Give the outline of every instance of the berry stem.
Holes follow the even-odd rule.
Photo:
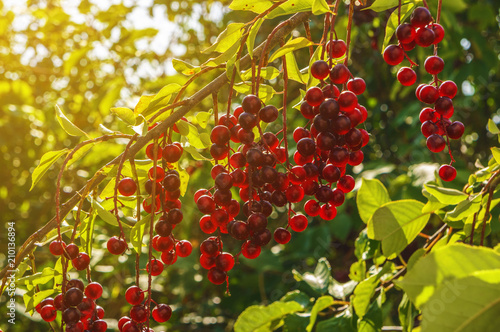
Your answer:
[[[156,170],[157,162],[158,140],[159,139],[155,139],[154,143],[153,152],[153,183],[151,191],[152,202],[151,203],[151,212],[149,232],[148,255],[148,263],[152,262],[151,261],[152,255],[152,241],[154,234],[153,232],[154,228],[154,222],[156,211],[155,202],[156,204],[156,190],[157,168]],[[150,317],[151,313],[151,296],[152,274],[148,272],[148,298],[146,302],[146,307],[148,316],[147,323],[147,329],[149,330]]]
[[[118,165],[117,174],[115,178],[114,196],[114,210],[118,225],[119,225],[120,229],[120,239],[124,239],[125,236],[123,228],[120,219],[118,211],[118,188],[120,180],[121,174],[122,169],[126,158],[127,152],[130,147],[137,137],[139,135],[136,133],[129,141],[125,149],[121,159]],[[157,152],[155,148],[154,153],[155,153],[155,157],[156,159],[156,154]]]
[[[330,25],[330,46],[329,59],[329,63],[330,67],[332,67],[333,61],[332,57],[333,47],[333,34],[335,34],[337,41],[337,35],[334,28],[336,18],[341,0],[336,0],[334,9],[333,11],[331,20]]]
[[[267,52],[270,42],[273,38],[274,35],[285,26],[289,24],[289,20],[286,20],[277,25],[272,31],[268,37],[264,46],[261,57],[260,58],[257,70],[256,90],[256,94],[254,94],[258,97],[259,92],[259,88],[261,76],[261,68],[263,67]]]
[[[307,39],[310,41],[312,41],[312,39],[309,22],[307,21],[306,21],[303,23]],[[314,50],[313,45],[310,45],[309,48],[310,57],[311,59],[314,53]]]
[[[289,169],[290,167],[289,156],[288,151],[287,124],[287,99],[288,79],[288,75],[286,61],[286,57],[284,56],[282,57],[283,75],[284,84],[283,93],[283,133],[284,144],[286,155],[286,168]]]
[[[346,49],[347,47],[344,63],[346,66],[348,63],[349,56],[350,50],[350,45],[351,37],[352,23],[354,7],[354,1],[350,1],[348,19],[347,32],[347,36]]]
[[[326,13],[324,20],[324,24],[323,34],[320,43],[322,45],[321,60],[324,60],[325,56],[327,39],[328,39],[328,30],[330,18],[330,12]]]

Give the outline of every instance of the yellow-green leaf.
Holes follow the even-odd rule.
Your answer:
[[[278,58],[292,51],[313,45],[314,43],[303,37],[300,37],[290,40],[284,45],[280,48],[270,57],[269,62],[270,63],[277,59]]]
[[[227,51],[231,47],[240,40],[243,34],[243,30],[242,28],[246,25],[243,23],[230,23],[224,31],[220,33],[213,45],[203,51],[203,53],[210,53],[214,52],[223,53]]]
[[[55,105],[56,115],[57,119],[61,126],[66,132],[67,133],[72,136],[88,136],[87,134],[75,125],[67,118],[58,105]]]
[[[124,107],[119,107],[115,108],[111,108],[111,112],[115,114],[122,120],[130,125],[135,125],[136,120],[135,118],[134,111],[128,108]]]
[[[249,34],[246,41],[248,52],[251,58],[253,58],[253,50],[256,36],[261,26],[264,21],[264,18],[259,18],[252,26],[249,32]]]
[[[315,15],[320,15],[329,12],[330,10],[326,1],[327,0],[314,0],[312,6],[312,13]]]
[[[50,151],[44,154],[41,159],[39,165],[35,169],[32,174],[32,184],[30,190],[30,192],[47,171],[61,156],[65,156],[69,153],[69,149],[63,149],[56,151]]]

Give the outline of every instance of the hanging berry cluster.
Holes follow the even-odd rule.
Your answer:
[[[437,55],[438,45],[443,39],[445,34],[444,28],[438,23],[441,9],[441,1],[439,2],[437,19],[435,21],[427,7],[418,7],[411,13],[410,22],[401,24],[397,27],[396,34],[398,45],[390,45],[385,48],[383,55],[385,61],[390,65],[399,65],[406,57],[410,63],[410,67],[401,67],[397,74],[398,81],[405,86],[410,86],[416,83],[417,75],[412,68],[417,64],[411,60],[406,53],[417,46],[425,48],[434,45],[434,54],[427,57],[424,63],[425,71],[433,77],[429,83],[422,83],[416,89],[416,96],[422,103],[434,106],[423,108],[419,116],[421,124],[421,132],[427,139],[426,143],[429,150],[436,153],[444,150],[448,146],[451,163],[440,166],[438,174],[443,181],[453,181],[456,176],[456,170],[452,165],[455,160],[452,156],[449,139],[460,139],[464,132],[464,124],[458,121],[451,122],[450,118],[454,113],[453,99],[457,93],[457,86],[452,80],[444,81],[438,79],[438,74],[444,69],[444,60]]]

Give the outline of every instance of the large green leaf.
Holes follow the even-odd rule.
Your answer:
[[[285,54],[287,72],[288,78],[292,80],[296,81],[302,84],[306,84],[305,79],[307,78],[307,74],[303,74],[301,73],[294,55],[293,52],[292,52]]]
[[[487,270],[500,269],[500,254],[491,249],[482,247],[472,247],[462,244],[454,244],[435,249],[429,254],[419,259],[414,266],[405,276],[402,280],[396,281],[397,285],[402,288],[417,307],[420,307],[427,302],[439,286],[443,284],[453,287],[456,278],[462,278],[470,275],[477,271]]]
[[[446,212],[445,221],[456,221],[461,220],[477,212],[481,205],[481,194],[476,196],[472,196],[465,200],[460,202],[455,208],[455,209],[447,213]]]
[[[371,298],[374,294],[380,279],[378,275],[374,275],[369,278],[363,281],[355,288],[353,296],[351,297],[353,306],[356,313],[359,318],[362,318],[367,312],[370,304]]]
[[[391,201],[388,193],[386,188],[379,180],[375,179],[367,179],[363,178],[361,186],[357,193],[356,202],[358,210],[360,217],[364,223],[367,223],[372,216],[375,211],[382,205]]]
[[[414,200],[402,200],[386,203],[377,209],[368,223],[368,236],[373,239],[382,241],[382,251],[385,256],[390,256],[394,254],[398,254],[405,249],[407,245],[411,243],[425,226],[429,219],[431,213],[421,213],[424,203]]]
[[[460,191],[454,189],[439,187],[435,185],[425,184],[424,186],[426,191],[438,199],[438,201],[444,204],[453,205],[457,204],[466,199],[467,199],[468,195]]]
[[[158,93],[151,98],[147,106],[142,110],[141,114],[146,117],[165,107],[169,105],[172,94],[179,92],[182,86],[176,83],[171,83],[162,88]]]
[[[31,191],[40,180],[47,171],[61,156],[65,156],[69,153],[69,149],[64,149],[56,151],[51,151],[47,152],[41,157],[39,165],[35,169],[32,174],[32,184],[29,191]]]
[[[184,74],[182,75],[190,76],[195,74],[201,70],[200,67],[194,66],[184,61],[177,59],[173,58],[175,59],[172,59],[172,65],[174,69],[178,72]]]
[[[299,37],[297,38],[291,39],[284,45],[277,50],[269,59],[269,63],[273,62],[273,61],[282,56],[292,51],[313,45],[313,42],[309,41],[307,38],[303,37]]]
[[[88,216],[84,218],[80,225],[80,240],[81,246],[85,252],[91,256],[92,251],[92,247],[94,228],[95,221],[96,217],[96,213],[92,213],[94,214]]]
[[[285,302],[278,301],[266,306],[255,305],[246,308],[238,318],[234,326],[234,332],[270,331],[271,322],[280,319],[289,314],[304,310],[299,303],[293,301]]]
[[[140,254],[142,249],[144,232],[148,228],[150,220],[150,214],[148,214],[148,215],[144,217],[138,222],[133,226],[130,232],[130,241],[136,253]]]
[[[272,6],[274,1],[268,0],[255,0],[251,1],[245,0],[233,0],[230,5],[229,8],[233,10],[239,10],[250,11],[254,12],[258,14],[262,13],[266,10]]]
[[[72,136],[84,136],[89,137],[87,134],[71,122],[62,111],[58,105],[55,105],[56,115],[56,117],[61,126],[66,132],[67,133]]]
[[[411,302],[406,294],[404,294],[402,299],[398,308],[398,314],[400,322],[404,332],[411,332],[413,328],[414,322],[415,317],[418,315],[418,311]]]
[[[225,30],[220,33],[213,45],[203,51],[203,53],[210,53],[214,52],[223,53],[227,51],[231,47],[240,40],[243,35],[243,30],[242,28],[246,25],[243,23],[232,23],[227,26]]]
[[[111,112],[115,114],[122,120],[130,125],[135,125],[136,120],[135,118],[134,111],[126,107],[118,107],[116,108],[111,108]]]
[[[263,18],[259,18],[256,22],[255,21],[250,29],[246,42],[248,52],[251,58],[253,58],[253,51],[255,40],[255,39],[260,28],[265,19]]]
[[[341,313],[337,316],[322,321],[318,323],[316,328],[316,332],[353,332],[357,331],[356,327],[353,323],[352,308],[348,308]]]
[[[319,298],[318,298],[315,303],[312,309],[311,310],[310,317],[310,321],[306,329],[309,332],[311,332],[314,327],[318,313],[327,308],[335,303],[335,301],[333,297],[329,296],[323,296]]]
[[[326,1],[327,0],[313,0],[312,9],[312,13],[315,15],[320,15],[326,13],[330,11],[328,4]]]
[[[428,302],[423,305],[422,314],[422,332],[474,332],[478,331],[485,332],[492,332],[497,331],[500,324],[500,270],[490,270],[477,272],[467,277],[457,280],[451,284],[442,284],[430,298]]]
[[[398,6],[399,2],[398,0],[375,0],[371,6],[364,9],[370,9],[377,12],[385,11],[385,10]]]

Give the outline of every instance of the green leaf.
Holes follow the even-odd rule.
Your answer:
[[[255,0],[251,1],[245,0],[233,0],[230,5],[229,8],[233,10],[238,10],[251,11],[256,13],[259,14],[263,13],[265,11],[273,5],[273,1],[269,0]]]
[[[329,296],[323,296],[319,298],[318,298],[315,303],[312,309],[311,310],[310,317],[310,321],[306,329],[306,331],[311,332],[314,327],[318,313],[327,308],[335,303],[335,301],[333,297]]]
[[[277,59],[278,58],[286,54],[295,50],[310,46],[310,45],[314,45],[314,43],[303,37],[299,37],[294,39],[290,39],[286,44],[281,47],[270,57],[269,62],[270,63]]]
[[[204,63],[203,66],[211,67],[215,67],[219,65],[227,62],[236,54],[240,47],[241,43],[239,42],[235,42],[234,44],[223,53],[215,58],[211,58]]]
[[[147,106],[142,110],[141,114],[146,117],[152,114],[169,105],[170,103],[171,96],[175,93],[179,92],[182,86],[176,83],[171,83],[162,88],[158,93],[151,98]]]
[[[94,207],[97,212],[97,215],[104,221],[109,224],[114,226],[118,226],[118,222],[116,216],[110,212],[104,209],[97,201],[93,200]],[[130,227],[128,224],[121,222],[121,225],[126,227]]]
[[[193,158],[195,160],[211,160],[211,159],[204,156],[193,147],[189,146],[183,146],[184,150],[190,154]]]
[[[377,286],[379,282],[379,278],[378,275],[374,275],[369,278],[363,281],[355,288],[353,296],[351,301],[353,305],[355,311],[358,317],[361,318],[367,313],[371,298],[374,294]]]
[[[133,226],[130,232],[130,241],[136,253],[140,254],[143,243],[143,239],[144,233],[146,229],[149,226],[150,222],[150,216],[152,215],[148,215],[144,217]]]
[[[386,188],[379,180],[375,179],[367,179],[363,178],[361,186],[357,193],[356,202],[358,210],[360,217],[364,223],[367,223],[377,209],[384,204],[391,201],[388,193]]]
[[[494,158],[497,163],[500,164],[500,148],[494,147],[492,147],[491,150]]]
[[[244,23],[230,23],[225,30],[220,33],[213,45],[206,49],[201,52],[208,54],[214,52],[223,53],[226,51],[236,43],[239,44],[238,41],[240,41],[243,34],[243,29],[245,25]]]
[[[69,120],[62,111],[58,105],[55,105],[56,115],[56,117],[58,121],[61,126],[66,132],[68,134],[72,136],[83,136],[90,137],[85,132],[80,129]]]
[[[177,59],[173,58],[175,59],[172,59],[172,65],[175,70],[180,73],[187,76],[191,76],[195,74],[201,70],[201,68],[200,67],[196,67],[184,61]]]
[[[500,323],[500,270],[485,271],[477,272],[470,276],[457,280],[451,284],[444,284],[440,286],[423,307],[422,312],[422,332],[452,332],[459,331],[463,332],[488,331],[497,331]]]
[[[398,308],[398,314],[400,322],[404,332],[411,332],[413,328],[414,322],[415,317],[418,315],[418,311],[415,307],[411,302],[406,294],[403,294],[403,297]]]
[[[373,258],[379,249],[380,247],[380,241],[373,240],[368,237],[366,227],[359,235],[355,242],[355,253],[356,257],[360,260],[365,260]]]
[[[310,297],[308,296],[304,293],[299,291],[300,290],[294,290],[296,291],[291,291],[284,295],[280,300],[282,302],[287,302],[294,301],[298,303],[304,308],[308,307],[310,303]]]
[[[65,156],[69,153],[69,149],[64,149],[56,151],[51,151],[47,152],[41,157],[39,165],[35,169],[32,174],[32,184],[30,188],[30,192],[40,180],[47,171],[61,156]]]
[[[477,271],[487,270],[500,269],[500,254],[489,248],[479,247],[473,247],[462,244],[454,244],[435,249],[429,254],[423,257],[416,262],[413,268],[401,279],[394,282],[404,290],[415,305],[419,308],[428,301],[439,286],[443,284],[454,287],[455,279],[462,278],[470,275]]]
[[[81,222],[80,227],[80,240],[81,246],[86,253],[90,256],[91,256],[92,252],[92,246],[95,221],[97,214],[95,213],[91,213],[93,214],[89,215]]]
[[[319,259],[316,267],[314,273],[307,272],[303,274],[298,273],[295,269],[293,272],[295,277],[297,281],[303,281],[307,284],[316,292],[320,294],[325,294],[328,289],[331,278],[331,267],[327,259],[323,257]]]
[[[134,109],[134,114],[141,114],[147,108],[151,101],[155,96],[156,95],[142,95],[139,100]]]
[[[426,225],[430,217],[430,213],[421,213],[424,203],[414,200],[402,200],[386,203],[377,209],[368,223],[368,236],[373,239],[382,241],[382,251],[385,256],[388,257],[394,254],[398,254],[405,249],[407,245],[411,243]]]
[[[115,114],[123,121],[129,124],[130,125],[135,125],[136,120],[135,117],[134,111],[128,108],[124,107],[118,107],[116,108],[111,108],[111,112]]]
[[[457,204],[466,199],[467,199],[468,195],[460,191],[454,189],[439,187],[435,185],[425,184],[424,186],[428,193],[429,193],[437,198],[439,202],[449,205],[453,205]]]
[[[353,280],[360,282],[361,282],[365,279],[366,271],[366,262],[363,260],[355,262],[350,266],[350,272],[349,277]]]
[[[188,136],[190,128],[188,122],[180,120],[176,124],[178,130],[181,136]]]
[[[328,4],[326,1],[327,0],[313,0],[312,9],[312,13],[315,15],[320,15],[326,13],[330,11]]]
[[[271,19],[279,16],[292,14],[300,12],[306,12],[312,10],[312,0],[295,0],[293,1],[288,1],[278,7],[269,13],[266,17],[267,18]]]
[[[500,130],[496,124],[492,119],[488,119],[488,126],[487,124],[488,130],[489,132],[496,135],[499,134],[500,134]]]
[[[353,324],[352,309],[349,308],[345,310],[339,315],[322,321],[318,323],[316,328],[316,332],[357,332],[357,328]]]
[[[376,12],[381,12],[394,7],[398,6],[399,2],[398,0],[375,0],[371,6],[363,9],[364,10],[370,9]]]
[[[362,318],[358,319],[357,325],[358,327],[358,332],[380,332],[383,324],[382,307],[382,302],[381,298],[384,296],[382,292],[377,301],[372,302],[368,309],[368,310]]]
[[[267,103],[273,97],[276,92],[272,87],[272,86],[264,84],[260,84],[259,87],[259,98],[265,103]],[[233,86],[234,90],[242,94],[246,95],[251,93],[252,89],[250,84],[247,84],[247,82],[242,82],[244,83],[236,84]]]
[[[255,305],[246,308],[238,318],[234,326],[234,332],[247,332],[257,331],[258,329],[262,329],[262,331],[268,330],[273,321],[280,319],[289,314],[304,310],[299,303],[293,301],[289,302],[284,302],[278,301],[266,306]]]
[[[287,72],[288,78],[292,80],[296,81],[302,84],[306,84],[304,77],[305,75],[301,74],[293,52],[292,52],[285,54]]]
[[[59,273],[52,268],[50,267],[45,267],[42,272],[38,272],[26,277],[20,278],[16,281],[24,284],[29,284],[33,286],[42,285],[43,285],[54,279],[55,275],[59,275],[61,273]]]
[[[391,14],[388,20],[385,31],[385,35],[382,47],[382,52],[389,43],[399,24],[399,17],[398,10],[394,10]],[[409,3],[401,6],[401,22],[404,22],[407,17],[411,14],[416,6],[416,3]]]
[[[253,58],[253,51],[254,47],[255,39],[260,28],[265,19],[263,18],[259,18],[256,22],[255,21],[250,29],[246,42],[248,52],[250,56],[250,58]]]
[[[23,297],[26,309],[26,313],[27,312],[34,310],[36,306],[37,305],[43,300],[53,294],[56,291],[53,289],[46,289],[48,290],[43,290],[39,292],[35,293],[31,296],[30,292],[24,294]],[[33,288],[33,293],[36,289],[37,288]]]
[[[456,221],[461,220],[477,212],[481,205],[481,194],[476,196],[472,196],[465,200],[460,202],[453,211],[447,212],[444,221]]]
[[[207,125],[212,116],[212,110],[208,111],[210,112],[197,112],[195,117],[198,124],[201,128],[206,128]]]
[[[280,73],[278,69],[273,67],[268,66],[270,67],[265,67],[261,69],[261,78],[265,79],[266,80],[271,80],[277,77]],[[252,79],[252,69],[250,68],[241,75],[242,80],[247,81],[251,81]],[[255,75],[257,75],[257,72],[255,72]]]

